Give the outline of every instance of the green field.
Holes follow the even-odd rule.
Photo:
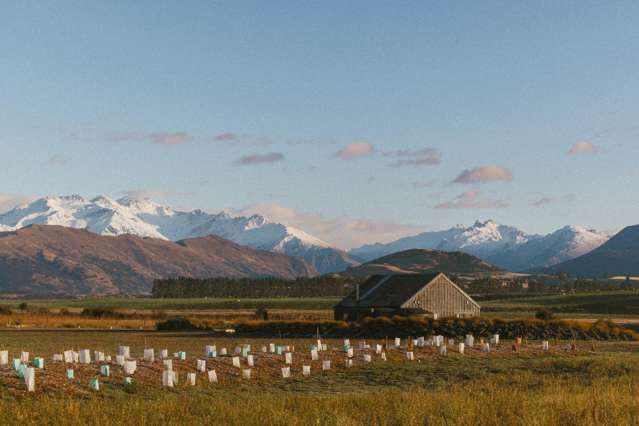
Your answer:
[[[599,292],[568,294],[559,294],[501,299],[481,301],[483,315],[501,316],[506,317],[531,316],[539,309],[543,308],[552,310],[559,317],[582,318],[628,318],[639,317],[639,292],[633,291],[608,291]]]
[[[639,292],[631,291],[607,291],[590,293],[538,295],[520,295],[506,298],[502,296],[480,301],[483,315],[506,317],[531,317],[540,308],[550,309],[559,317],[582,318],[626,318],[639,317]],[[25,300],[31,308],[66,309],[79,310],[86,308],[112,308],[124,310],[150,311],[167,310],[175,311],[236,310],[253,310],[263,306],[268,309],[291,310],[330,310],[341,298],[282,298],[236,299],[213,298],[191,299],[116,298],[58,299],[41,299]],[[15,308],[24,300],[2,299],[0,305]]]
[[[505,341],[505,350],[492,356],[432,356],[412,363],[396,357],[386,362],[361,363],[350,369],[341,368],[329,373],[315,373],[310,377],[261,381],[232,381],[215,385],[200,381],[194,388],[183,383],[173,389],[145,385],[128,391],[119,382],[105,380],[100,392],[69,392],[39,380],[35,394],[24,394],[7,382],[16,383],[6,367],[0,367],[0,419],[7,424],[91,424],[102,425],[121,424],[174,425],[192,424],[267,425],[500,425],[633,425],[639,423],[639,405],[636,400],[639,389],[639,343],[602,343],[597,345],[597,352],[564,352],[560,349],[547,355],[536,353],[513,354]],[[0,346],[14,354],[20,350],[30,350],[32,355],[48,356],[69,347],[98,349],[113,353],[118,344],[131,345],[132,355],[139,356],[144,347],[167,348],[171,351],[186,350],[191,364],[206,343],[229,347],[242,343],[250,343],[256,347],[269,340],[213,337],[205,334],[141,332],[34,331],[0,331]],[[280,343],[294,344],[298,351],[304,351],[310,340],[289,339]],[[85,375],[78,379],[85,388],[89,378]]]

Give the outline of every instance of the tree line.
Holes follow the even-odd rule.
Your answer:
[[[311,278],[299,278],[292,280],[288,280],[277,278],[233,278],[221,277],[201,279],[183,277],[154,280],[152,291],[152,297],[159,298],[201,298],[205,297],[220,298],[266,298],[289,297],[320,297],[345,296],[353,289],[355,284],[361,279],[334,275],[328,275]]]

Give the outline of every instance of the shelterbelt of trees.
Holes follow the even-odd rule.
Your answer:
[[[155,280],[152,289],[152,296],[156,298],[200,298],[204,297],[219,298],[259,298],[282,297],[339,297],[347,295],[361,278],[343,277],[333,275],[299,279],[289,280],[275,278],[244,278],[238,279],[221,277],[204,279],[182,278],[184,277]]]

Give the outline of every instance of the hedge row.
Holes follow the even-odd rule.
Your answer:
[[[509,321],[498,319],[475,318],[469,319],[444,319],[436,320],[419,317],[406,317],[397,316],[390,318],[385,317],[367,318],[358,322],[330,321],[242,321],[227,323],[209,323],[195,320],[191,325],[202,330],[209,330],[234,328],[237,335],[257,337],[272,337],[277,336],[288,337],[311,338],[318,334],[328,338],[358,337],[363,338],[374,338],[441,335],[452,337],[460,337],[471,334],[477,337],[488,336],[498,333],[502,338],[509,339],[520,337],[531,339],[619,340],[639,340],[639,333],[609,321],[600,320],[594,323],[574,321],[551,320],[547,321],[534,319]],[[164,327],[158,324],[158,328]]]

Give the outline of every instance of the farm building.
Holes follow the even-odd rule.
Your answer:
[[[480,306],[460,288],[441,272],[431,274],[374,275],[359,286],[334,307],[334,315],[336,320],[354,321],[369,316],[422,315],[434,318],[453,317],[474,317],[480,315]]]

